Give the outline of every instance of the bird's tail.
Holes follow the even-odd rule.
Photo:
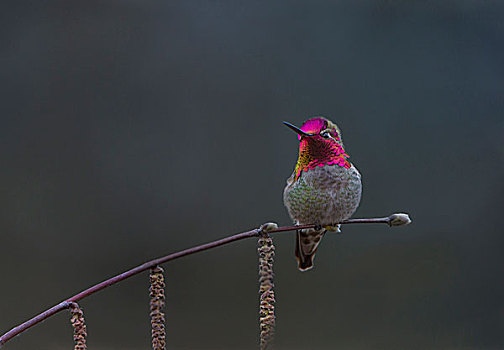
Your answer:
[[[298,267],[300,271],[305,271],[310,270],[313,266],[313,262],[314,256],[317,250],[321,240],[324,235],[326,231],[325,229],[318,230],[310,229],[305,229],[303,230],[298,230],[296,233],[296,247],[295,252],[296,258],[298,262]]]

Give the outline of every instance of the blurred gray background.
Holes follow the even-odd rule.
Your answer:
[[[504,207],[504,5],[497,1],[149,1],[2,1],[0,12],[0,113],[1,117],[0,230],[0,333],[95,283],[155,257],[275,221],[282,225],[291,223],[282,202],[282,190],[297,158],[297,137],[281,123],[285,120],[300,125],[309,115],[325,115],[340,125],[348,153],[363,175],[364,193],[356,217],[384,216],[394,212],[408,212],[414,221],[408,228],[389,228],[384,225],[355,225],[344,227],[343,235],[326,235],[311,273],[299,273],[295,265],[293,232],[276,235],[277,349],[504,349],[504,269],[502,215]],[[165,264],[167,287],[167,341],[170,349],[257,349],[257,242],[248,240]],[[83,300],[90,349],[147,349],[150,345],[147,274],[142,274]],[[6,344],[5,349],[69,349],[73,343],[68,313],[61,313]]]

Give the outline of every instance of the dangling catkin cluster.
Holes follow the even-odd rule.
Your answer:
[[[151,330],[152,338],[152,346],[154,350],[162,350],[166,349],[165,344],[165,319],[163,309],[165,305],[165,293],[164,291],[165,285],[163,273],[165,271],[159,266],[157,266],[151,270],[150,277],[150,311],[152,332]]]
[[[82,310],[76,302],[72,302],[69,307],[71,314],[71,323],[74,329],[74,337],[75,345],[74,350],[87,350],[86,341],[86,335],[87,337],[86,327],[84,319]]]
[[[263,350],[270,349],[273,339],[275,328],[275,320],[274,305],[275,301],[273,275],[273,264],[275,249],[273,242],[268,232],[268,231],[279,227],[275,224],[269,223],[261,226],[261,235],[258,241],[259,267],[259,281],[260,285],[259,289],[260,297],[260,349]]]

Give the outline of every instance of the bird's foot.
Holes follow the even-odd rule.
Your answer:
[[[326,230],[340,234],[342,233],[340,229],[340,225],[338,224],[334,224],[332,225],[328,225],[324,227]]]

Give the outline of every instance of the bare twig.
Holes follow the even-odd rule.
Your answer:
[[[260,233],[260,228],[237,234],[218,240],[187,249],[156,259],[152,260],[106,280],[95,285],[71,297],[48,309],[19,325],[11,329],[0,337],[0,347],[12,338],[57,313],[65,309],[69,308],[72,302],[76,302],[97,292],[105,288],[163,263],[227,244],[250,237],[258,237]],[[356,219],[349,219],[339,224],[366,223],[385,223],[394,226],[404,225],[410,223],[407,214],[394,214],[388,217],[380,218]],[[295,225],[280,227],[268,233],[283,232],[315,227],[315,225]]]

